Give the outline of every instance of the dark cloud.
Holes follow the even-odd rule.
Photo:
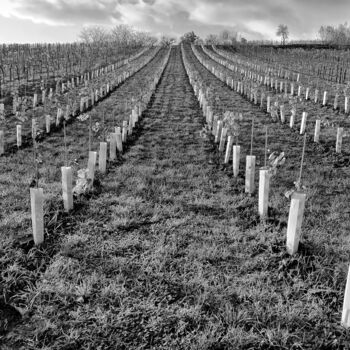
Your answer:
[[[167,34],[179,36],[188,30],[193,30],[204,37],[210,33],[217,33],[223,29],[228,29],[237,31],[251,39],[276,39],[275,32],[278,25],[282,23],[288,25],[291,38],[314,38],[321,25],[344,23],[350,11],[350,0],[249,0],[107,0],[12,0],[11,4],[15,6],[15,11],[11,16],[30,19],[34,21],[55,24],[69,24],[73,26],[81,26],[85,24],[103,24],[108,25],[122,23],[133,25],[137,28],[161,34]]]

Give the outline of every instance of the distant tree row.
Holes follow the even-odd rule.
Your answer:
[[[318,33],[319,33],[320,38],[323,42],[327,44],[348,45],[350,44],[350,29],[349,24],[345,23],[343,24],[339,24],[338,27],[329,25],[325,26],[321,26]]]
[[[135,30],[132,26],[121,24],[117,25],[111,29],[107,29],[101,26],[96,25],[84,27],[81,31],[79,35],[80,40],[87,44],[96,44],[100,45],[104,43],[112,42],[120,46],[145,46],[154,45],[158,41],[157,38],[149,33]]]

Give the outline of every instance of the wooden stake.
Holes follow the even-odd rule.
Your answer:
[[[301,192],[294,192],[292,196],[288,222],[287,233],[287,252],[291,255],[295,254],[298,250],[299,243],[301,234],[301,229],[305,204],[306,194]]]
[[[105,142],[100,142],[99,157],[99,171],[103,174],[107,173],[106,172],[106,168],[107,152],[107,143]]]
[[[229,163],[230,156],[233,143],[233,138],[230,134],[230,136],[228,136],[228,140],[226,150],[224,162],[225,164]]]
[[[96,163],[97,156],[97,152],[93,151],[89,151],[88,166],[88,171],[87,178],[90,179],[91,179],[93,185],[94,180]]]
[[[320,120],[316,120],[315,126],[314,141],[314,142],[318,143],[319,142],[320,130],[321,122]]]
[[[318,99],[319,90],[317,89],[316,88],[315,93],[314,103],[317,103]]]
[[[17,146],[18,148],[22,146],[22,127],[21,125],[17,125],[16,128],[17,142]]]
[[[267,96],[267,113],[270,113],[271,101],[271,96]]]
[[[301,125],[300,129],[300,133],[301,135],[305,133],[306,125],[307,117],[307,113],[305,112],[303,112],[302,117]]]
[[[233,148],[233,173],[234,177],[237,177],[239,173],[240,154],[240,146],[236,145],[234,145]]]
[[[349,328],[350,326],[350,268],[349,266],[348,272],[347,279],[344,296],[343,307],[341,321],[341,325],[347,328]]]
[[[337,131],[336,148],[336,153],[341,153],[342,146],[343,130],[345,130],[341,127],[338,127]]]
[[[43,193],[43,188],[30,188],[31,206],[31,212],[32,224],[33,236],[35,245],[38,245],[44,242],[44,213],[43,206],[44,202]]]
[[[69,212],[73,207],[73,201],[72,180],[72,168],[67,166],[63,166],[65,167],[61,167],[62,177],[62,192],[64,207],[65,212]]]
[[[264,168],[261,168],[259,172],[259,197],[258,202],[259,214],[261,218],[266,217],[268,212],[269,189],[270,185],[270,177],[271,177],[268,169]]]
[[[250,156],[246,156],[246,164],[245,183],[245,192],[251,194],[254,192],[255,188],[254,180],[255,178],[255,166],[256,156],[248,155]]]

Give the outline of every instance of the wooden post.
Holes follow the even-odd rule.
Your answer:
[[[347,328],[349,328],[350,326],[350,267],[349,267],[347,276],[347,280],[345,290],[344,297],[342,314],[341,321],[341,325]]]
[[[32,224],[33,236],[35,245],[38,245],[44,242],[44,216],[43,203],[44,205],[43,188],[30,188],[31,206],[31,212]]]
[[[49,134],[50,132],[51,123],[51,119],[50,115],[46,115],[45,118],[46,129],[46,133]]]
[[[87,178],[90,179],[91,179],[93,185],[94,180],[96,163],[97,156],[97,152],[93,151],[89,151],[88,166],[88,171]]]
[[[110,160],[115,160],[116,158],[116,133],[111,133],[110,136]]]
[[[304,112],[302,114],[302,118],[300,130],[300,134],[304,134],[306,128],[307,114],[308,113]]]
[[[294,192],[292,196],[288,222],[287,231],[287,252],[291,255],[295,254],[298,250],[299,243],[300,239],[303,216],[305,205],[306,194],[301,192]]]
[[[262,167],[259,171],[259,191],[258,208],[260,217],[262,218],[267,216],[268,210],[269,191],[270,183],[270,178],[271,176],[268,169]]]
[[[246,164],[245,183],[245,192],[251,194],[254,192],[255,188],[254,180],[255,178],[255,164],[256,156],[255,156],[250,155],[246,156]]]
[[[105,142],[100,142],[99,157],[99,171],[103,174],[107,173],[106,172],[106,168],[107,152],[107,143]]]
[[[68,167],[64,166],[66,167],[61,167],[62,177],[62,192],[64,207],[65,212],[69,212],[73,207],[73,201],[72,180],[72,167]]]
[[[17,146],[18,148],[22,146],[22,127],[21,125],[17,125],[16,128],[17,142]]]
[[[233,143],[233,138],[230,134],[230,136],[228,136],[228,140],[226,150],[224,162],[225,164],[229,163],[230,156]]]
[[[228,132],[227,128],[222,128],[221,137],[220,136],[219,152],[223,152],[224,150],[226,140],[227,132]]]
[[[343,133],[343,129],[342,127],[338,127],[337,131],[336,148],[336,153],[341,153],[342,143]]]
[[[290,94],[292,97],[294,94],[294,83],[291,83],[291,87],[290,85],[291,89]]]
[[[219,143],[221,135],[222,129],[222,125],[223,123],[220,119],[217,123],[217,128],[215,136],[215,140],[214,141],[215,143]]]
[[[324,91],[323,98],[323,100],[322,105],[325,106],[327,102],[327,91]]]
[[[318,143],[319,142],[320,130],[321,122],[320,120],[316,120],[315,126],[314,141],[314,142]]]
[[[240,154],[240,146],[236,145],[234,145],[233,148],[233,173],[234,177],[237,177],[239,172]]]
[[[315,93],[314,103],[317,103],[318,102],[318,98],[319,90],[317,89],[316,88]]]
[[[298,87],[298,97],[302,96],[301,95],[301,88],[302,88],[300,84]]]

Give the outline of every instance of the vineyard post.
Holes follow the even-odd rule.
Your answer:
[[[314,103],[317,103],[318,101],[319,90],[317,89],[316,88],[315,93]]]
[[[121,129],[120,127],[116,127],[115,129],[116,139],[116,146],[119,153],[122,153],[123,151],[122,136]]]
[[[281,123],[284,124],[285,122],[285,109],[284,105],[281,105],[280,108],[280,113]]]
[[[127,140],[127,128],[128,122],[125,120],[124,119],[122,126],[122,141],[124,144]]]
[[[97,152],[93,151],[89,151],[88,166],[88,171],[87,178],[91,180],[92,185],[94,181],[96,162],[97,156]]]
[[[322,102],[323,106],[326,106],[327,100],[327,91],[324,91],[323,98],[323,104]]]
[[[73,201],[72,180],[72,168],[66,165],[62,167],[61,166],[62,180],[62,194],[65,212],[69,212],[73,207]]]
[[[300,132],[301,135],[305,133],[307,118],[307,112],[303,112],[302,115],[302,119],[301,123]]]
[[[50,115],[46,115],[45,117],[46,133],[49,134],[50,132],[51,123],[51,119]]]
[[[268,211],[269,190],[270,186],[270,173],[268,168],[267,167],[267,150],[268,130],[266,125],[265,132],[265,150],[264,167],[260,169],[259,174],[259,189],[258,208],[259,214],[261,218],[267,217]]]
[[[36,187],[30,187],[31,207],[31,214],[32,224],[33,236],[35,245],[38,245],[44,242],[44,213],[43,206],[44,202],[43,193],[43,189]]]
[[[338,127],[337,131],[336,148],[336,153],[341,153],[342,146],[343,130],[345,130],[341,127]]]
[[[314,138],[314,142],[317,143],[319,142],[320,132],[321,120],[317,119],[319,120],[316,120],[315,127]]]
[[[105,142],[100,142],[99,157],[99,171],[103,174],[107,173],[106,172],[106,168],[107,150],[107,143]]]
[[[233,143],[233,138],[230,134],[230,136],[228,136],[228,140],[226,150],[224,162],[226,165],[229,162],[231,150]]]
[[[251,142],[250,155],[246,155],[246,164],[245,185],[245,192],[251,194],[254,192],[255,188],[254,184],[255,172],[255,166],[256,156],[252,156],[253,148],[254,128],[254,118],[252,119],[251,138]]]
[[[307,135],[305,132],[304,138],[299,177],[297,183],[297,191],[292,194],[291,200],[291,204],[289,214],[287,230],[287,252],[291,255],[295,254],[298,249],[300,239],[303,216],[304,211],[305,207],[306,194],[304,192],[300,191],[303,166],[306,144],[306,139]]]
[[[302,88],[300,84],[298,87],[298,94],[297,94],[299,98],[301,95],[301,88]]]
[[[338,109],[338,105],[339,95],[337,92],[334,98],[334,107],[333,105],[334,110],[337,110]]]
[[[224,150],[228,129],[223,127],[222,130],[220,139],[219,148],[219,152],[223,152]]]
[[[347,276],[347,280],[345,290],[344,297],[342,314],[341,321],[341,325],[349,329],[350,325],[350,279],[350,267],[349,267]]]
[[[350,97],[346,96],[345,97],[344,107],[345,113],[348,113],[349,111],[349,98]]]
[[[116,133],[111,133],[110,136],[110,160],[115,160],[116,158],[116,141],[117,143],[116,137]]]
[[[22,145],[22,125],[17,125],[16,128],[17,143],[17,147],[20,148]]]
[[[215,143],[219,143],[221,135],[222,129],[222,122],[223,121],[219,120],[218,119],[217,124],[215,136],[215,140],[214,141]]]
[[[308,86],[306,89],[305,98],[305,100],[308,100],[309,99],[309,95],[310,89]]]
[[[233,148],[233,173],[234,177],[237,177],[239,172],[240,154],[240,146],[238,145],[234,145]]]
[[[292,108],[290,119],[290,125],[289,123],[290,128],[293,128],[294,127],[295,117],[296,111],[293,109]]]

